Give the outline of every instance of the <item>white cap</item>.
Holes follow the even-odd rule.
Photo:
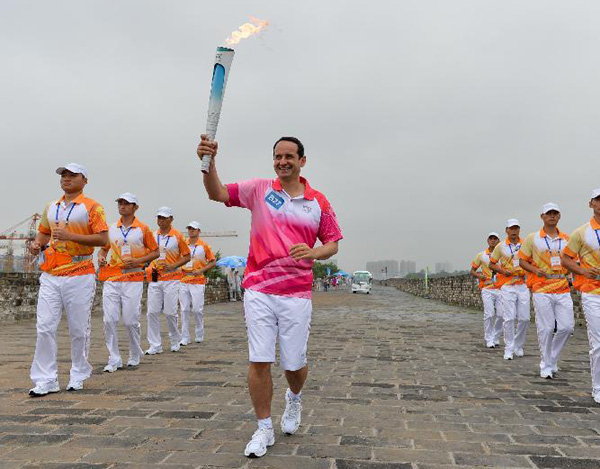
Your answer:
[[[500,235],[498,233],[494,232],[490,232],[488,235],[488,238],[494,236],[498,238],[499,239],[500,239]]]
[[[520,224],[518,220],[513,218],[509,219],[508,219],[506,223],[506,228],[509,228],[515,226],[519,226],[520,228]]]
[[[187,228],[200,229],[200,223],[197,221],[190,221],[186,227]]]
[[[169,207],[165,206],[161,206],[157,211],[157,216],[167,217],[172,217],[173,215],[173,210]]]
[[[560,213],[561,211],[558,205],[554,203],[547,203],[543,205],[542,210],[542,214],[546,214],[548,212],[552,210],[554,210]]]
[[[87,169],[82,165],[75,163],[70,163],[65,166],[58,167],[55,172],[60,175],[63,171],[67,170],[75,174],[82,174],[86,179],[88,176]]]
[[[593,190],[591,195],[591,199],[594,199],[600,196],[600,188],[598,188]]]
[[[137,205],[138,203],[137,198],[134,194],[128,192],[120,194],[116,200],[117,202],[122,199],[128,201],[126,202],[132,203]]]

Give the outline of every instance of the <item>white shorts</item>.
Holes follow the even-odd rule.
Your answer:
[[[272,363],[276,362],[276,342],[279,335],[280,360],[282,369],[289,371],[295,371],[304,367],[307,362],[306,356],[311,323],[312,303],[310,299],[290,297],[266,294],[247,289],[244,296],[244,306],[249,348],[249,362]]]

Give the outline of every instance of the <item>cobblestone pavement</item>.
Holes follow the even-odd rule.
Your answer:
[[[95,370],[82,392],[62,392],[37,399],[27,397],[28,375],[35,336],[35,323],[30,321],[4,325],[0,332],[0,468],[150,468],[245,467],[358,469],[503,467],[538,468],[600,468],[600,407],[591,400],[586,330],[578,328],[566,349],[558,380],[543,380],[538,377],[534,327],[530,331],[525,358],[504,362],[501,349],[485,350],[482,341],[482,315],[407,295],[390,288],[376,288],[372,295],[353,295],[346,291],[317,293],[309,353],[311,370],[305,391],[303,423],[299,434],[284,437],[276,424],[276,443],[263,459],[245,459],[241,453],[256,425],[245,385],[246,363],[246,339],[240,302],[206,307],[207,342],[184,347],[181,352],[147,357],[137,369],[108,374],[101,371],[107,356],[103,343],[101,315],[94,314],[91,357]],[[68,337],[65,320],[60,328],[59,367],[61,386],[67,385],[69,362]],[[285,387],[280,370],[275,371],[274,422],[281,416]]]

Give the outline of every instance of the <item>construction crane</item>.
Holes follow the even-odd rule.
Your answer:
[[[201,231],[200,233],[200,237],[202,238],[215,237],[237,237],[238,235],[236,231],[230,231],[212,232],[206,231],[208,232]]]
[[[29,248],[31,244],[35,239],[37,232],[37,224],[41,218],[41,214],[35,213],[24,220],[0,232],[0,240],[6,240],[9,244],[0,245],[0,248],[7,249],[5,266],[4,270],[9,272],[14,269],[14,241],[24,241],[24,271],[29,272],[35,270],[33,258],[29,252]],[[18,233],[17,229],[26,224],[30,224],[26,233]]]

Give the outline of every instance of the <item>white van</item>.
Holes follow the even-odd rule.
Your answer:
[[[352,277],[352,293],[362,292],[363,293],[369,294],[371,290],[372,286],[372,274],[367,271],[355,271]]]

